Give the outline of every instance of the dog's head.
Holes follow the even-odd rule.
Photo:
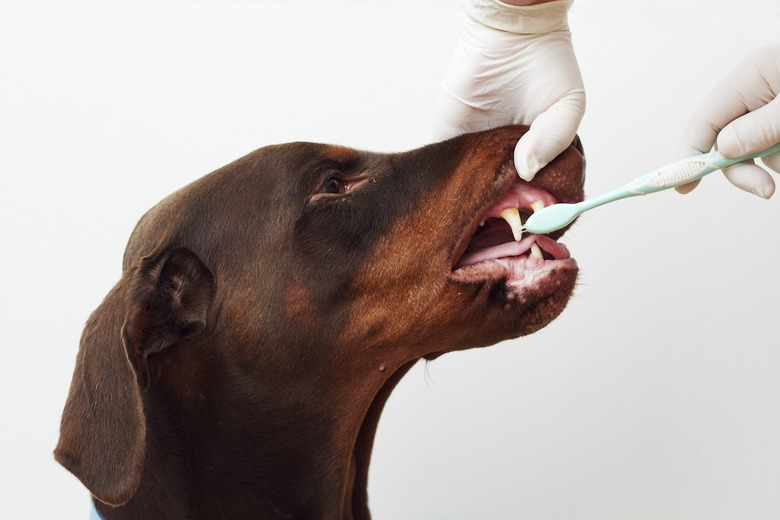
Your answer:
[[[307,402],[330,393],[352,403],[358,425],[369,414],[374,422],[389,391],[382,392],[410,363],[454,350],[484,346],[533,332],[551,322],[563,309],[573,290],[578,268],[566,249],[555,241],[563,232],[515,241],[509,225],[498,215],[509,206],[527,215],[533,202],[581,201],[585,161],[577,141],[528,183],[519,180],[512,164],[513,148],[525,127],[508,127],[462,136],[405,153],[381,154],[312,143],[294,143],[262,148],[172,194],[143,217],[127,246],[123,277],[86,324],[56,458],[78,476],[101,501],[124,504],[138,488],[143,470],[146,427],[144,391],[160,383],[181,400],[196,399],[199,385],[230,370],[240,370],[243,386],[255,378],[263,389],[256,392],[283,400],[291,387]]]

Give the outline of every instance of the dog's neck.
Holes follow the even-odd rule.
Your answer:
[[[164,365],[157,379],[144,394],[144,405],[147,422],[146,454],[143,480],[137,493],[125,507],[111,511],[99,505],[98,510],[109,520],[143,512],[149,517],[182,518],[283,518],[370,519],[366,489],[371,451],[380,414],[392,390],[413,363],[384,378],[383,384],[371,389],[355,384],[354,391],[329,394],[325,385],[316,381],[283,380],[267,381],[266,392],[258,391],[257,382],[241,387],[241,374],[233,373],[219,381],[191,378],[192,374],[173,374],[164,367],[185,366],[180,359]],[[171,511],[172,504],[182,505],[182,511]]]

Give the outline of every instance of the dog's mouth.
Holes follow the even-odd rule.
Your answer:
[[[468,227],[456,251],[452,275],[455,281],[469,283],[483,281],[487,278],[501,278],[510,283],[519,283],[527,280],[530,274],[563,262],[577,267],[567,248],[556,240],[563,232],[557,232],[551,236],[522,233],[522,227],[528,216],[542,208],[559,202],[558,198],[550,192],[516,178],[506,193],[477,220]]]

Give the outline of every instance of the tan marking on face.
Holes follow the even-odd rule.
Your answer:
[[[307,288],[302,284],[292,280],[286,287],[284,297],[284,302],[287,316],[293,321],[299,323],[304,324],[309,322],[311,317],[315,315],[317,311],[311,301]]]
[[[324,148],[322,155],[323,159],[341,162],[348,162],[356,160],[359,156],[359,152],[351,148],[338,145],[329,145]]]

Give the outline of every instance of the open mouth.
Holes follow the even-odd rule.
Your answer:
[[[541,270],[546,263],[558,261],[567,261],[574,263],[567,248],[549,236],[523,233],[523,222],[535,211],[560,201],[550,192],[533,186],[517,178],[509,189],[496,204],[490,207],[479,220],[466,233],[465,248],[462,243],[458,251],[463,251],[453,266],[453,276],[460,281],[476,281],[475,278],[483,279],[487,276],[494,278],[505,278],[509,282],[514,281],[518,282],[526,278],[530,272]]]

